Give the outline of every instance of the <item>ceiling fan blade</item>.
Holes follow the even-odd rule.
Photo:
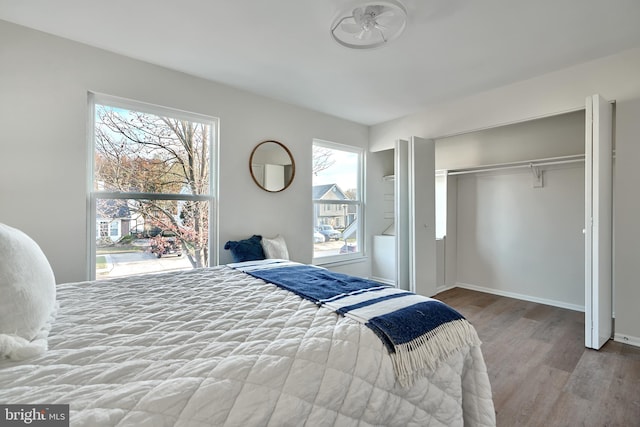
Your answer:
[[[390,13],[391,14],[386,14],[378,16],[376,19],[376,23],[379,25],[386,27],[394,27],[398,25],[402,22],[403,18],[401,16]]]
[[[385,26],[379,24],[375,24],[374,28],[380,32],[384,34],[385,31],[389,30],[389,28]]]
[[[355,23],[341,23],[340,27],[344,32],[352,34],[358,33],[358,32],[363,30],[361,25],[359,25]]]
[[[372,6],[367,6],[365,10],[364,9],[364,13],[369,15],[373,17],[377,17],[385,12],[385,6],[379,5],[370,5]]]
[[[363,21],[365,12],[363,8],[357,8],[353,10],[353,18],[356,24],[361,24]]]
[[[376,15],[377,17],[394,15],[394,10],[390,8],[385,8],[382,10]]]
[[[365,41],[370,39],[372,35],[372,31],[363,29],[357,36],[355,36],[358,40],[362,40]]]

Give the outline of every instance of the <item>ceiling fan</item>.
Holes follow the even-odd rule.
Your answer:
[[[340,44],[349,48],[362,49],[378,47],[399,36],[406,26],[406,10],[402,4],[394,0],[380,0],[354,3],[343,11],[334,21],[331,30],[333,38]]]

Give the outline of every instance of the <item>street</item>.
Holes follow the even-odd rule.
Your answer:
[[[99,269],[96,272],[97,279],[104,279],[138,274],[142,274],[193,268],[186,255],[178,256],[174,254],[163,255],[161,258],[157,258],[154,254],[148,251],[142,251],[103,253],[98,256],[105,256],[106,264],[105,268]],[[314,246],[315,257],[319,257],[335,255],[339,254],[340,248],[344,245],[344,241],[327,241],[329,242],[317,243]],[[138,246],[144,246],[143,243],[138,242]]]
[[[106,268],[102,269],[96,271],[96,278],[101,279],[138,274],[150,273],[192,268],[191,263],[185,255],[179,256],[172,254],[158,258],[153,254],[149,252],[123,252],[117,253],[102,254],[106,259]]]

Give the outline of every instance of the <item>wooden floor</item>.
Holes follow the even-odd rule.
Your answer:
[[[483,343],[482,348],[490,377],[498,426],[510,427],[515,426],[640,426],[640,348],[610,341],[598,352],[584,348],[584,313],[454,287],[435,296],[462,313],[476,328]]]

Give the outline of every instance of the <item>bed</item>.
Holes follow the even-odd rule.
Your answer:
[[[495,416],[487,373],[479,344],[462,347],[433,369],[421,373],[408,385],[401,385],[384,342],[366,325],[236,268],[223,266],[177,272],[57,285],[58,308],[48,336],[48,349],[43,354],[20,361],[0,360],[0,404],[34,403],[69,404],[71,426],[329,426],[333,425],[436,426],[495,426]]]

